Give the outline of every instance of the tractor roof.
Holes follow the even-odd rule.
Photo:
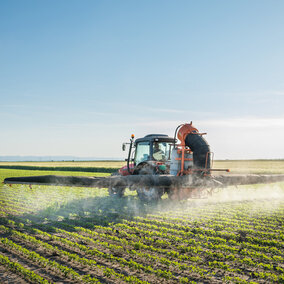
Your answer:
[[[150,138],[151,137],[155,137],[153,138],[158,137],[170,137],[168,135],[162,134],[149,134],[145,136],[144,137],[144,138],[149,137]]]
[[[146,141],[157,141],[170,142],[174,143],[174,138],[169,137],[168,135],[162,134],[149,134],[145,136],[146,137],[136,139],[135,142],[136,143]]]

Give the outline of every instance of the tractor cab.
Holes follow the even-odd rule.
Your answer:
[[[130,144],[128,156],[127,160],[127,165],[119,170],[119,173],[123,175],[136,174],[143,174],[145,170],[147,174],[150,168],[151,173],[162,174],[169,173],[169,166],[171,157],[171,153],[172,149],[175,139],[163,134],[149,134],[142,138],[139,138],[134,141],[134,135],[129,143],[123,143],[123,150],[125,150],[125,144]]]
[[[174,144],[174,139],[169,137],[168,135],[158,134],[149,134],[151,135],[146,135],[145,137],[137,139],[134,143],[135,148],[134,161],[134,165],[136,166],[143,162],[150,161],[166,162],[170,160],[170,156],[172,147],[173,142]]]

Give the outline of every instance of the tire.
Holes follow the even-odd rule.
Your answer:
[[[147,162],[143,162],[141,163],[137,166],[135,168],[133,172],[134,175],[155,175],[156,173],[155,167]]]
[[[155,188],[151,188],[149,189],[145,188],[141,188],[136,190],[137,192],[138,198],[143,202],[158,202],[161,198],[164,193],[164,191],[163,189]]]
[[[110,188],[108,188],[109,196],[116,197],[120,198],[124,196],[124,193],[125,189],[118,188],[112,187]]]

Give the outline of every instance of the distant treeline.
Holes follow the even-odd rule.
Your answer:
[[[119,168],[115,168],[97,167],[61,167],[35,166],[31,166],[11,165],[2,165],[1,164],[0,169],[10,169],[29,170],[35,170],[54,171],[67,171],[86,172],[95,172],[108,173],[112,173],[116,172]]]

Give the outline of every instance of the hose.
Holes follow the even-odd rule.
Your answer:
[[[176,137],[178,129],[185,124],[180,124],[176,129],[174,135],[174,143],[173,148],[175,148],[176,141]]]
[[[210,148],[207,142],[202,136],[198,134],[193,134],[191,133],[186,136],[185,143],[185,145],[189,147],[192,150],[193,154],[193,160],[195,168],[200,169],[210,169],[211,165],[211,161],[210,163],[211,157],[210,152]]]

